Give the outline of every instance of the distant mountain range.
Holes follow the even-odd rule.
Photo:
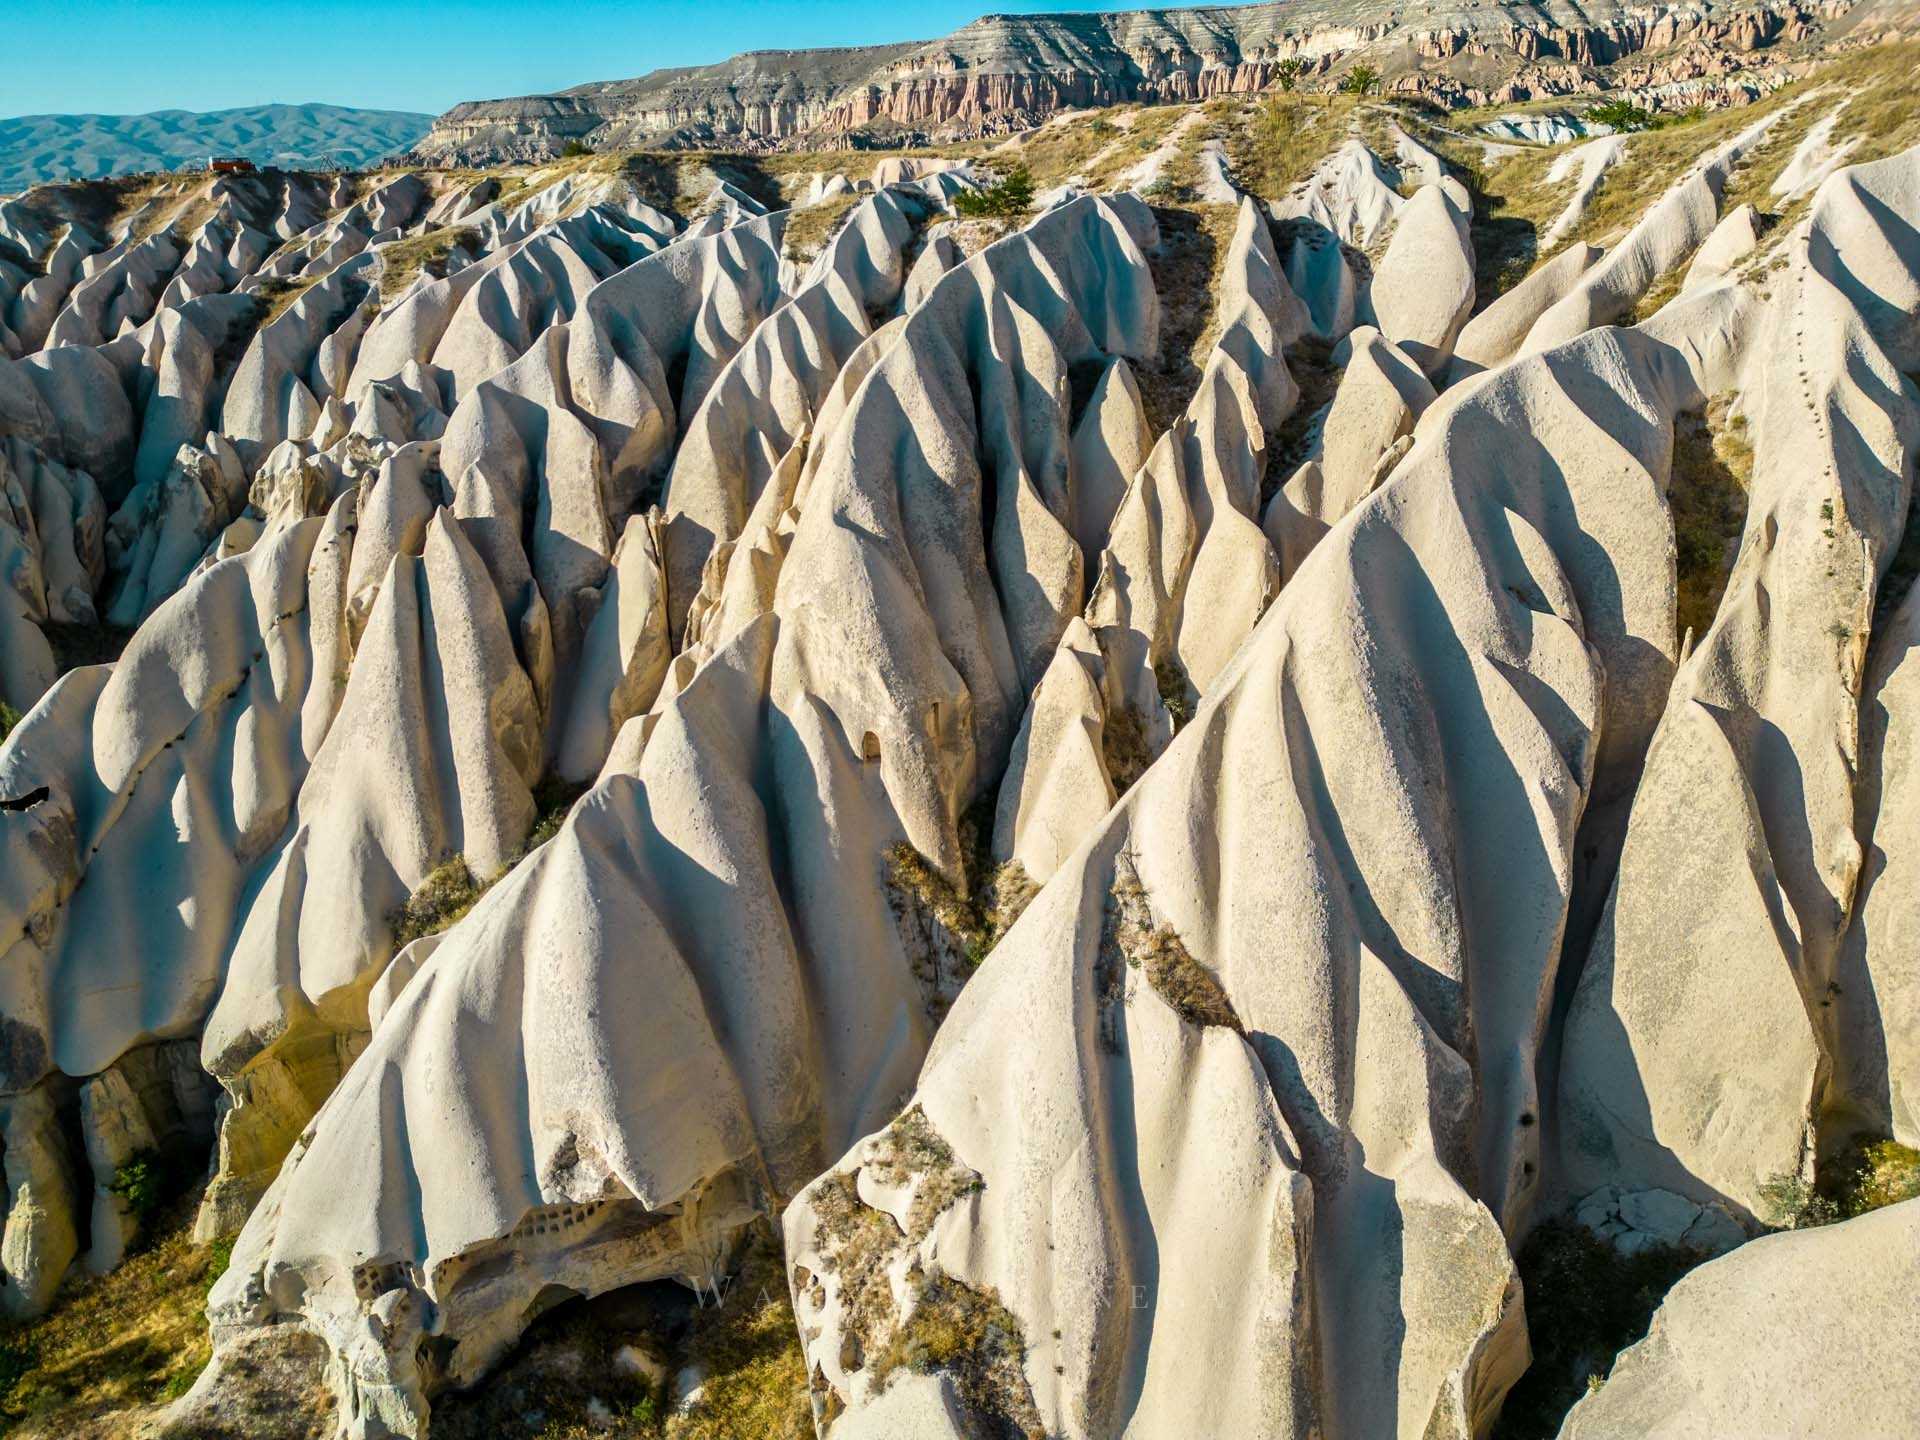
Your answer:
[[[359,168],[390,153],[407,149],[429,132],[433,117],[418,113],[350,108],[324,104],[273,104],[201,113],[172,109],[137,115],[35,115],[0,120],[0,193],[12,192],[42,181],[71,178],[100,178],[142,171],[179,169],[215,154],[243,156],[258,163],[301,169],[329,165]]]

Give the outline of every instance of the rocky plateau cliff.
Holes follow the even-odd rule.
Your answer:
[[[1297,63],[1305,86],[1331,86],[1357,64],[1381,71],[1389,93],[1455,107],[1635,89],[1650,93],[1685,84],[1685,104],[1751,98],[1782,82],[1776,64],[1847,28],[1851,0],[1772,0],[1640,5],[1531,0],[1401,6],[1337,0],[1277,0],[1245,6],[1057,15],[988,15],[936,41],[837,50],[751,52],[712,66],[671,70],[547,95],[463,103],[440,117],[415,151],[423,162],[472,164],[554,157],[569,143],[625,149],[642,144],[760,148],[954,139],[1028,128],[1063,110],[1131,103],[1185,102],[1257,92],[1272,85],[1283,62]]]

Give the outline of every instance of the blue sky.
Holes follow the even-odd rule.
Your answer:
[[[317,102],[437,112],[460,100],[547,91],[595,80],[622,78],[663,66],[710,62],[746,49],[785,48],[935,38],[989,11],[1066,11],[1102,8],[1098,0],[769,0],[282,0],[4,0],[6,53],[0,60],[0,116],[68,112],[135,113],[168,108],[207,110],[271,102]],[[1138,7],[1144,0],[1108,0],[1112,8]]]

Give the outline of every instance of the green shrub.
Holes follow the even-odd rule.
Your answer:
[[[1353,67],[1339,82],[1339,89],[1344,93],[1355,95],[1367,95],[1378,88],[1382,79],[1381,71],[1369,65],[1361,64]]]
[[[1655,128],[1657,121],[1652,113],[1625,100],[1611,100],[1590,108],[1584,117],[1590,122],[1606,125],[1617,133],[1634,133]]]
[[[1034,193],[1033,179],[1025,166],[1020,166],[1001,180],[978,191],[963,192],[956,195],[953,202],[956,213],[966,218],[1006,218],[1023,216],[1032,208]]]
[[[1783,1173],[1773,1177],[1760,1186],[1761,1218],[1777,1229],[1796,1229],[1811,1228],[1832,1223],[1841,1218],[1839,1207],[1831,1197],[1820,1193],[1814,1184],[1800,1175]]]
[[[1289,58],[1279,62],[1275,70],[1275,82],[1283,92],[1290,93],[1294,91],[1306,68],[1303,62],[1296,58]]]
[[[561,152],[562,158],[577,158],[590,156],[595,153],[593,149],[583,141],[577,138],[573,138],[566,141]]]
[[[1839,1154],[1821,1166],[1814,1182],[1795,1174],[1779,1174],[1761,1186],[1762,1218],[1777,1229],[1793,1230],[1817,1227],[1852,1219],[1884,1207],[1920,1197],[1920,1152],[1886,1138],[1858,1137]]]
[[[7,1339],[0,1339],[0,1399],[4,1399],[33,1367],[34,1357],[30,1346]]]
[[[213,1240],[209,1246],[204,1281],[204,1289],[210,1293],[212,1287],[226,1272],[231,1263],[235,1237],[223,1236]]]
[[[185,1156],[152,1150],[143,1150],[114,1172],[107,1191],[120,1197],[138,1221],[148,1221],[168,1202],[179,1195],[194,1180],[194,1162]]]
[[[1193,716],[1193,705],[1189,693],[1188,677],[1182,664],[1177,658],[1169,656],[1156,663],[1153,668],[1158,694],[1169,715],[1174,733],[1178,733]]]
[[[1861,1148],[1862,1159],[1854,1174],[1851,1195],[1858,1214],[1920,1197],[1920,1152],[1888,1139],[1869,1143]]]
[[[0,700],[0,743],[4,743],[12,731],[24,718],[22,713]]]
[[[1663,1247],[1626,1257],[1595,1233],[1571,1219],[1561,1218],[1540,1225],[1522,1246],[1517,1256],[1533,1362],[1509,1393],[1492,1433],[1493,1440],[1553,1440],[1567,1411],[1583,1395],[1604,1384],[1619,1353],[1644,1338],[1656,1309],[1674,1283],[1708,1256],[1688,1247]]]
[[[396,953],[418,939],[444,931],[470,911],[487,888],[474,877],[463,856],[456,856],[434,869],[410,896],[393,919],[393,941]]]
[[[147,1161],[136,1159],[117,1168],[108,1187],[109,1192],[123,1199],[137,1216],[148,1214],[158,1206],[158,1188],[157,1179]]]

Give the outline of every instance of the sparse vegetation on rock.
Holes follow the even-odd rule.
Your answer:
[[[1681,1247],[1651,1247],[1628,1257],[1577,1222],[1560,1218],[1538,1227],[1519,1250],[1518,1261],[1533,1358],[1527,1373],[1508,1395],[1493,1433],[1494,1440],[1554,1440],[1567,1412],[1580,1397],[1603,1386],[1618,1355],[1643,1337],[1663,1297],[1681,1277],[1708,1257]]]
[[[1872,1139],[1859,1136],[1821,1166],[1813,1180],[1789,1172],[1776,1175],[1761,1187],[1764,1219],[1777,1228],[1791,1230],[1814,1228],[1853,1219],[1884,1207],[1920,1197],[1920,1152],[1888,1138]]]
[[[465,917],[494,884],[531,852],[555,836],[581,789],[549,777],[536,794],[539,819],[507,866],[486,878],[474,876],[465,857],[456,855],[432,870],[391,920],[395,950],[402,949],[416,939],[443,932]]]
[[[972,218],[1010,218],[1024,215],[1031,209],[1034,199],[1034,184],[1030,172],[1023,166],[1019,166],[1000,179],[976,191],[961,192],[954,197],[954,209],[960,216]]]
[[[1155,920],[1146,890],[1134,876],[1118,878],[1111,891],[1111,935],[1127,966],[1142,973],[1149,986],[1181,1019],[1194,1026],[1220,1026],[1243,1034],[1243,1027],[1227,993],[1216,976],[1192,955],[1171,925]]]

